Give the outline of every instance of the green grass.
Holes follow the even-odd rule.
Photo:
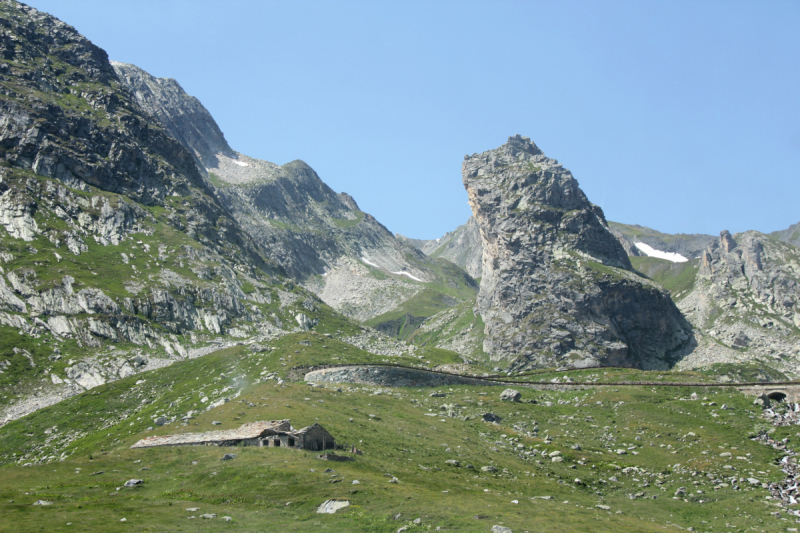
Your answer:
[[[649,257],[630,257],[632,266],[639,272],[656,282],[669,291],[676,301],[680,301],[681,297],[686,295],[693,288],[699,268],[699,260],[695,259],[687,262],[677,263],[661,259]]]
[[[417,329],[407,339],[420,346],[431,345],[435,346],[450,341],[455,337],[463,334],[468,331],[474,333],[477,339],[477,349],[470,355],[474,361],[486,361],[487,357],[483,350],[484,324],[480,314],[474,312],[474,302],[466,301],[452,308],[455,312],[455,319],[442,327],[428,331]],[[434,315],[431,320],[437,319]]]
[[[216,187],[219,188],[225,187],[231,185],[221,179],[217,174],[213,173],[209,173],[208,176],[209,181]]]
[[[779,453],[747,438],[764,425],[750,399],[735,391],[707,389],[594,388],[562,391],[522,390],[523,400],[536,399],[538,404],[499,402],[500,387],[445,387],[446,398],[429,398],[430,389],[397,389],[343,385],[310,388],[305,384],[245,383],[239,398],[197,416],[186,426],[174,424],[146,431],[150,417],[191,392],[180,383],[224,385],[225,381],[209,381],[220,373],[249,376],[262,367],[278,371],[291,355],[291,364],[312,362],[326,352],[293,354],[299,340],[310,340],[312,349],[325,342],[330,352],[352,360],[370,355],[348,351],[324,336],[306,334],[284,338],[272,354],[247,354],[242,347],[143,375],[147,382],[137,387],[132,379],[98,389],[0,429],[0,446],[7,447],[9,435],[21,433],[16,446],[25,446],[21,425],[34,441],[44,437],[40,420],[47,414],[55,426],[66,427],[53,410],[72,413],[70,425],[82,424],[90,431],[68,459],[25,467],[10,464],[0,469],[0,531],[71,531],[78,525],[82,531],[205,531],[224,527],[238,530],[299,531],[313,530],[393,532],[419,516],[423,529],[486,531],[500,522],[516,531],[550,530],[556,522],[560,531],[660,531],[669,524],[702,531],[755,528],[783,532],[787,524],[769,514],[775,507],[765,504],[766,489],[712,487],[724,476],[756,477],[764,481],[780,480]],[[309,452],[282,449],[185,447],[132,450],[128,447],[142,436],[235,427],[247,421],[290,418],[296,428],[318,421],[342,443],[354,444],[366,452],[349,463],[322,462]],[[147,387],[164,392],[143,410],[107,427],[90,429],[100,410],[115,416],[114,398]],[[316,507],[328,498],[349,499],[351,507],[334,515],[316,515]],[[185,518],[204,513],[232,516],[233,522]],[[503,417],[500,424],[485,424],[478,417],[489,410]],[[131,477],[145,480],[140,488],[115,490]],[[559,450],[565,461],[555,464],[540,454]],[[440,406],[458,404],[458,416],[448,417]],[[780,427],[773,436],[794,438],[794,429]],[[678,487],[687,487],[687,501],[671,498]],[[30,505],[41,498],[55,503],[44,509]],[[333,468],[342,483],[332,483],[326,468]],[[234,461],[219,461],[226,451],[239,455]],[[685,401],[693,391],[710,400]],[[479,471],[488,464],[498,469],[494,474]],[[460,461],[460,468],[446,465],[448,458]],[[629,465],[645,472],[622,473]],[[398,477],[398,484],[389,484],[387,474]],[[626,455],[616,455],[618,448],[630,449]],[[520,451],[538,451],[533,458]],[[720,411],[723,402],[734,410]],[[646,494],[631,500],[629,494]]]
[[[355,210],[356,218],[351,220],[352,219],[333,219],[334,224],[338,227],[344,229],[352,228],[358,225],[364,218],[364,213],[359,210]]]
[[[435,277],[434,281],[423,285],[422,289],[413,296],[388,312],[373,318],[364,323],[404,340],[410,340],[424,319],[463,302],[474,302],[477,295],[478,285],[468,274],[451,262],[441,259],[436,259],[432,266]]]

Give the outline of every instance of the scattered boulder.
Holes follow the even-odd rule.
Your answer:
[[[481,467],[481,471],[484,472],[488,472],[490,473],[497,472],[498,469],[496,467],[489,465],[490,466],[485,466]]]
[[[322,503],[318,508],[316,512],[319,514],[333,514],[342,509],[346,508],[350,506],[350,502],[346,500],[336,500],[330,499]]]
[[[519,402],[521,398],[521,394],[519,391],[512,389],[505,389],[500,395],[501,401]]]
[[[160,416],[154,422],[156,426],[162,426],[168,422],[168,419],[164,416]]]
[[[771,406],[771,402],[769,397],[764,393],[763,393],[755,399],[753,403],[755,405],[759,405],[766,409],[770,408]]]
[[[455,467],[459,467],[460,466],[460,462],[457,460],[451,459],[445,461],[445,464]]]
[[[35,506],[48,506],[53,505],[53,502],[42,500],[38,500],[32,504]]]
[[[513,532],[510,528],[503,526],[497,525],[493,525],[491,531],[491,533],[513,533]]]
[[[300,327],[305,331],[309,331],[318,324],[318,319],[311,319],[303,313],[299,313],[294,317]]]
[[[484,422],[494,423],[498,423],[502,420],[500,416],[490,412],[489,412],[482,415],[482,418]]]
[[[223,456],[221,460],[225,461],[228,460],[232,460],[236,458],[237,456],[237,455],[232,453],[228,453]]]
[[[131,479],[127,481],[124,484],[125,487],[134,487],[138,485],[140,485],[144,483],[144,481],[140,479]]]
[[[217,515],[215,514],[204,514],[200,515],[200,518],[205,519],[212,519],[217,518]]]

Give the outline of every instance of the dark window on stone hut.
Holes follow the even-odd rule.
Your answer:
[[[289,437],[288,440],[288,446],[292,447],[295,446],[295,439],[291,437]]]
[[[278,447],[282,444],[281,443],[280,439],[276,439],[272,442],[274,442],[274,446]]]

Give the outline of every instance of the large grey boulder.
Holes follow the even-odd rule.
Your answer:
[[[319,514],[333,514],[342,509],[346,508],[350,506],[350,502],[346,500],[336,500],[330,499],[322,503],[318,508],[316,512]]]
[[[502,401],[519,402],[521,398],[521,394],[519,391],[512,389],[506,389],[500,394],[500,398]]]

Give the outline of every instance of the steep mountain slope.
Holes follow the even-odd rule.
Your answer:
[[[404,239],[430,257],[446,259],[464,269],[474,278],[480,278],[482,274],[482,246],[479,230],[474,217],[470,217],[465,224],[460,226],[438,239],[427,240],[411,239],[398,234],[398,238]]]
[[[217,154],[224,154],[230,157],[236,156],[215,121],[199,100],[187,94],[175,79],[167,78],[156,78],[143,70],[133,65],[111,61],[112,66],[118,77],[130,90],[138,102],[165,127],[169,134],[189,150],[201,167],[215,164]]]
[[[106,381],[208,352],[210,340],[220,344],[232,338],[279,334],[285,329],[301,328],[327,316],[340,321],[321,303],[280,276],[280,268],[263,257],[250,238],[215,197],[188,152],[142,109],[118,79],[105,53],[66,24],[17,2],[0,2],[0,176],[0,310],[0,422]]]
[[[786,229],[770,233],[769,235],[777,239],[778,240],[794,246],[800,247],[800,222],[792,225]]]
[[[164,124],[202,164],[201,171],[205,173],[217,196],[256,243],[262,253],[284,268],[286,273],[316,293],[322,300],[346,315],[358,320],[368,320],[392,311],[414,298],[435,301],[449,301],[438,287],[463,284],[461,273],[438,267],[434,261],[391,233],[372,216],[360,210],[354,199],[346,193],[337,194],[321,180],[314,170],[302,161],[294,161],[281,166],[231,151],[211,116],[196,99],[186,94],[174,80],[155,78],[133,65],[114,63],[114,68],[142,107]]]
[[[691,328],[663,289],[634,273],[627,255],[618,241],[608,230],[602,211],[588,201],[571,174],[553,159],[549,159],[526,137],[514,136],[498,149],[466,157],[462,167],[463,180],[483,242],[483,273],[477,305],[486,327],[485,349],[493,359],[514,359],[513,367],[517,369],[534,366],[603,364],[652,368],[667,368],[676,362],[693,343]]]

